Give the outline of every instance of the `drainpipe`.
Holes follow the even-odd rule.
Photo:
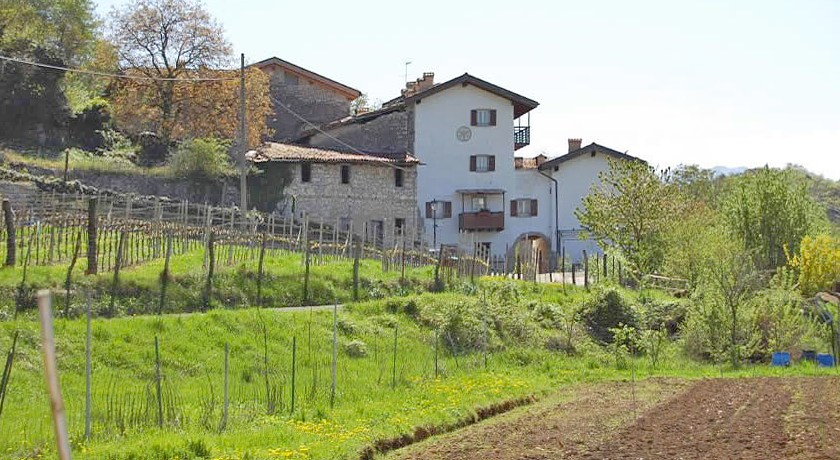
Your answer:
[[[555,191],[554,195],[555,199],[555,204],[554,208],[555,214],[555,230],[556,248],[555,248],[558,253],[560,252],[560,242],[559,219],[559,210],[558,185],[558,181],[554,178],[549,175],[538,169],[537,172],[541,175],[547,178],[553,182]]]

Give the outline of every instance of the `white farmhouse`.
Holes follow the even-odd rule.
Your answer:
[[[608,157],[632,160],[637,158],[593,143],[583,148],[580,139],[569,139],[569,152],[552,160],[542,155],[532,158],[515,157],[515,151],[530,144],[530,114],[539,104],[533,100],[468,74],[464,74],[446,82],[435,85],[433,73],[425,73],[421,79],[408,83],[400,96],[385,103],[381,109],[344,118],[304,132],[296,142],[302,148],[316,148],[348,152],[348,144],[356,154],[400,156],[419,160],[415,174],[405,176],[414,182],[415,207],[400,207],[377,220],[386,235],[408,226],[410,231],[417,231],[429,246],[454,245],[469,249],[475,244],[486,246],[492,255],[503,256],[518,244],[531,245],[542,254],[541,269],[552,268],[558,254],[564,251],[568,260],[578,260],[584,249],[593,254],[601,251],[594,242],[581,233],[580,224],[574,214],[600,172],[608,169]],[[371,227],[370,222],[357,222],[355,228]],[[341,207],[325,201],[324,206],[334,210]],[[347,219],[362,218],[348,211]],[[393,186],[383,181],[382,188]]]

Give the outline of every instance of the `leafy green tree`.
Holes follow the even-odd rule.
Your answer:
[[[178,177],[199,181],[210,181],[218,179],[224,176],[233,174],[235,171],[231,164],[227,151],[229,143],[218,139],[210,138],[206,139],[193,139],[181,142],[176,152],[172,157],[170,165],[174,174]]]
[[[624,254],[637,274],[642,275],[656,272],[661,266],[665,252],[665,234],[681,207],[681,201],[667,182],[667,173],[660,173],[642,161],[611,160],[607,170],[599,174],[600,182],[593,185],[589,193],[583,200],[583,208],[574,211],[583,228],[592,234],[602,247],[617,246]]]
[[[0,29],[4,40],[12,41],[22,39],[31,41],[36,46],[48,50],[63,63],[75,66],[82,62],[96,41],[96,33],[99,23],[95,14],[95,6],[91,0],[0,0]]]
[[[767,167],[736,176],[732,188],[722,200],[722,210],[725,221],[735,236],[746,249],[754,251],[758,269],[774,269],[786,263],[784,249],[785,245],[794,253],[798,252],[800,243],[805,235],[826,232],[828,225],[825,210],[809,195],[806,183],[792,171],[775,169]]]

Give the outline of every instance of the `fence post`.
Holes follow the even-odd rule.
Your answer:
[[[303,295],[302,304],[306,304],[308,301],[309,290],[310,268],[310,246],[309,242],[308,231],[304,238],[305,244],[305,269],[304,278]]]
[[[76,239],[73,255],[70,263],[65,281],[65,316],[69,318],[70,302],[70,291],[72,279],[72,272],[74,268],[77,261],[78,255],[80,250],[81,230]]]
[[[2,419],[2,415],[5,399],[7,393],[15,354],[16,354],[16,346],[19,332],[16,332],[14,336],[12,346],[8,354],[2,376],[0,379],[0,420]]]
[[[267,242],[266,234],[263,232],[259,257],[258,266],[257,294],[257,306],[263,306],[262,289],[262,284],[264,268],[264,260]]]
[[[330,408],[333,409],[336,391],[337,353],[337,307],[338,305],[337,300],[334,300],[333,323],[333,337],[332,364],[332,377],[330,399]]]
[[[358,242],[355,245],[354,257],[353,270],[353,301],[358,301],[359,282],[359,278],[360,258],[361,248]]]
[[[293,335],[292,351],[291,374],[291,413],[293,414],[295,409],[295,405],[296,375],[296,335]]]
[[[584,285],[586,290],[590,289],[589,288],[589,269],[588,271],[589,266],[587,254],[586,250],[583,250],[584,272]]]
[[[223,431],[226,427],[227,422],[228,418],[229,392],[229,382],[228,378],[229,372],[229,346],[227,342],[224,345],[224,389],[223,412],[223,417],[220,431]]]
[[[6,247],[7,250],[5,262],[5,266],[14,266],[16,261],[16,250],[15,239],[16,235],[15,222],[15,215],[10,202],[8,199],[3,199],[2,204],[6,229],[7,244]]]
[[[439,368],[438,351],[439,341],[440,339],[439,334],[439,330],[436,330],[434,335],[435,339],[434,348],[434,359],[435,375],[436,379],[439,375]]]
[[[208,272],[203,301],[203,306],[204,310],[208,310],[212,294],[212,281],[214,273],[215,259],[214,249],[215,237],[215,232],[211,232],[209,236],[207,251],[209,261]]]
[[[156,391],[156,395],[158,410],[158,424],[162,429],[163,423],[162,393],[161,382],[160,364],[159,351],[159,347],[158,338],[156,335],[154,339],[155,349],[155,373]]]
[[[71,460],[71,453],[63,403],[60,389],[56,359],[52,318],[50,290],[41,290],[37,294],[42,336],[42,345],[44,361],[46,384],[50,399],[58,456],[60,460]]]
[[[88,244],[87,249],[88,267],[86,273],[89,275],[97,273],[97,220],[96,216],[97,200],[94,198],[90,198],[88,205],[88,226],[87,230],[88,234]]]
[[[88,291],[87,296],[86,325],[86,366],[85,371],[86,375],[85,398],[85,439],[90,441],[91,435],[91,407],[92,403],[91,399],[91,356],[92,352],[91,343],[91,297]]]
[[[110,304],[109,310],[111,315],[113,316],[115,312],[115,300],[117,293],[119,282],[119,275],[122,261],[126,231],[122,230],[119,241],[117,251],[112,288]]]
[[[170,258],[172,253],[173,235],[169,232],[167,239],[167,245],[165,257],[165,262],[163,271],[161,274],[161,290],[159,302],[158,313],[160,315],[165,307],[166,295],[169,279]]]
[[[599,281],[602,281],[602,278],[608,278],[607,256],[605,252],[603,255],[603,268],[602,277],[599,278]]]
[[[397,354],[397,350],[398,326],[395,325],[394,330],[394,342],[393,357],[392,380],[392,387],[395,388],[396,386],[396,372]]]

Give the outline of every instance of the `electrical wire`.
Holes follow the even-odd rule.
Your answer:
[[[40,63],[28,61],[12,57],[0,55],[0,60],[49,69],[77,73],[106,77],[132,80],[155,81],[188,82],[212,82],[238,80],[240,76],[236,76],[221,78],[197,78],[193,79],[175,78],[162,78],[142,76],[118,74],[92,70],[79,69]]]
[[[294,111],[285,104],[280,101],[273,96],[271,96],[271,100],[294,116],[307,125],[310,126],[320,133],[346,147],[355,153],[367,156],[374,156],[365,152],[364,152],[353,146],[330,134],[323,130],[319,127]],[[399,166],[386,162],[382,162],[382,164],[397,169],[405,171],[407,170],[407,168]]]

